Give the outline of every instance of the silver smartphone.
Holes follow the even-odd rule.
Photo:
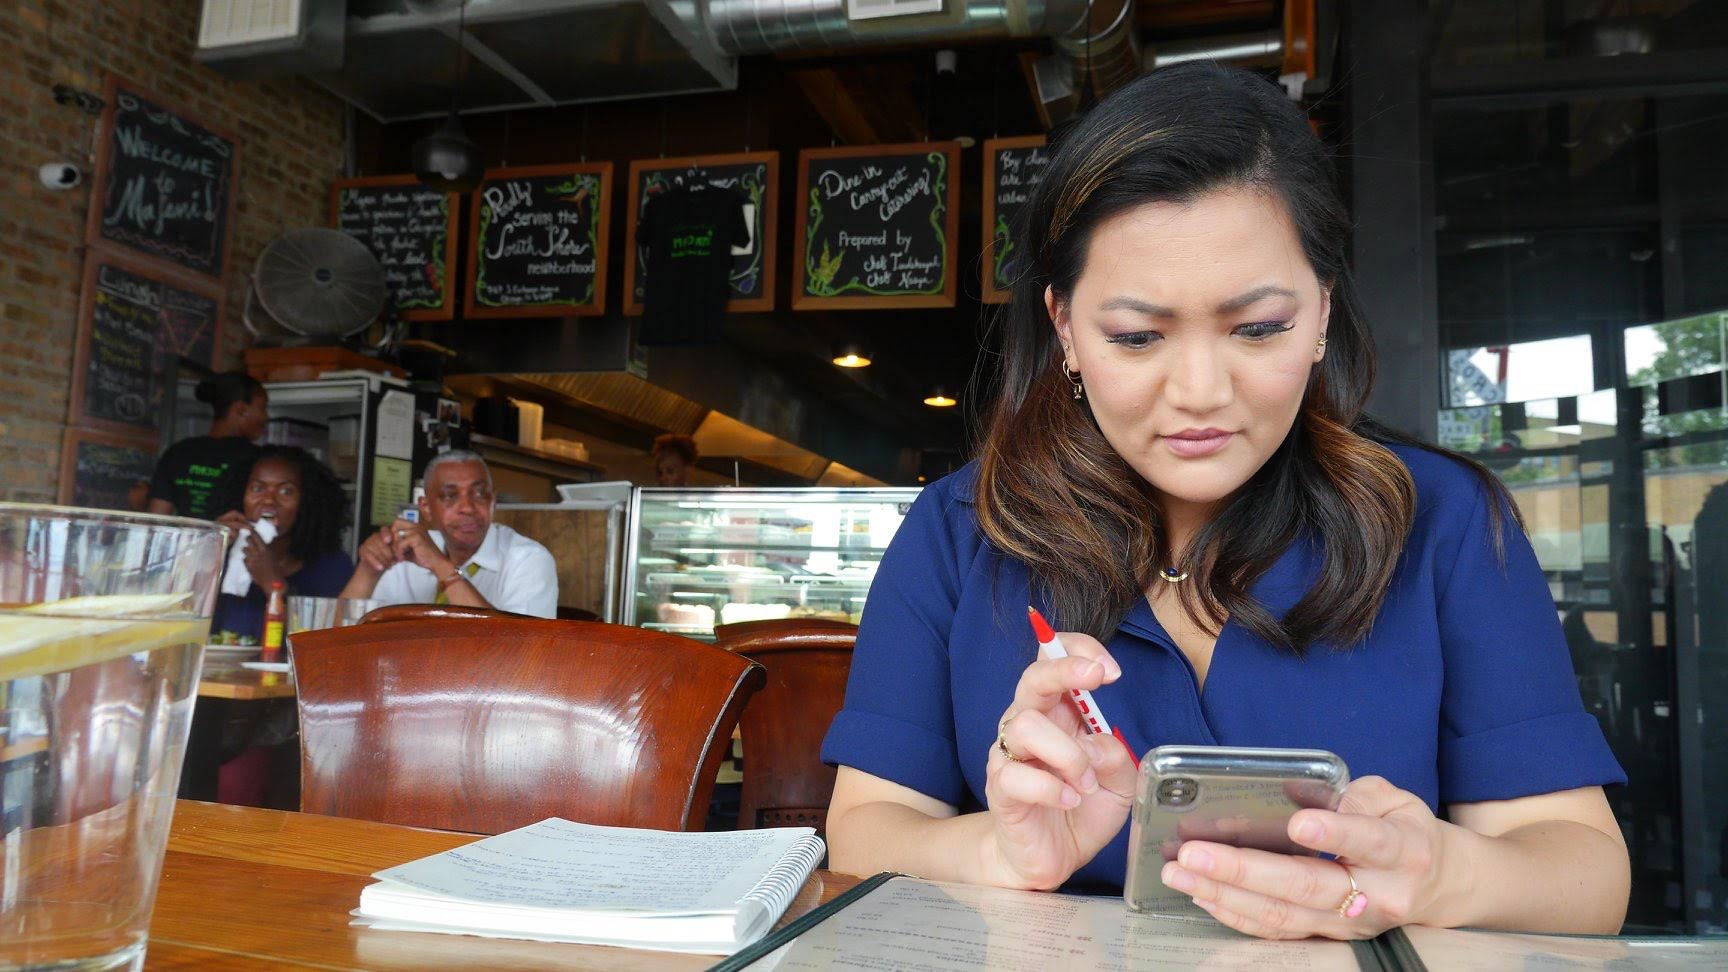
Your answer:
[[[1132,814],[1124,897],[1131,911],[1205,916],[1186,893],[1165,887],[1160,874],[1165,863],[1175,859],[1182,842],[1197,839],[1288,854],[1314,854],[1288,839],[1288,820],[1298,810],[1307,808],[1336,809],[1350,777],[1341,758],[1324,750],[1264,749],[1194,746],[1163,746],[1152,750],[1142,759]]]

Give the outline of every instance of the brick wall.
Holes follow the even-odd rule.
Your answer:
[[[340,101],[306,81],[235,82],[192,61],[200,0],[5,0],[0,3],[0,499],[53,501],[69,399],[83,255],[82,236],[90,196],[97,120],[74,107],[56,105],[51,90],[57,82],[100,95],[105,71],[114,71],[239,140],[242,152],[232,249],[225,281],[228,293],[223,367],[237,366],[246,335],[239,316],[246,274],[262,247],[283,228],[325,224],[329,181],[339,174],[342,155],[342,111]],[[37,179],[37,166],[50,161],[75,161],[86,172],[83,184],[70,191],[49,191]]]

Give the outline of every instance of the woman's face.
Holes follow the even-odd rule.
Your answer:
[[[248,521],[257,522],[261,519],[272,519],[280,535],[286,535],[292,528],[296,519],[301,497],[301,480],[295,464],[279,459],[263,459],[253,464],[243,498],[243,513]]]
[[[1211,506],[1241,488],[1281,445],[1296,419],[1330,311],[1330,296],[1307,262],[1283,203],[1258,191],[1218,190],[1185,204],[1151,203],[1103,221],[1092,236],[1083,272],[1064,306],[1047,290],[1047,304],[1071,369],[1078,369],[1092,411],[1106,440],[1160,495],[1164,502]]]
[[[688,466],[681,455],[673,452],[665,452],[655,460],[656,474],[656,484],[662,486],[688,486]]]
[[[246,438],[255,441],[264,435],[269,418],[267,393],[261,390],[257,393],[243,406],[245,411],[241,419],[241,434]]]

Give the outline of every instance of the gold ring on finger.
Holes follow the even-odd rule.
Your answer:
[[[1005,737],[1006,725],[1010,717],[1005,717],[999,724],[999,730],[995,744],[1000,753],[1010,761],[1023,763],[1028,761],[1027,757],[1016,754],[1008,747]]]
[[[1359,917],[1366,909],[1368,902],[1367,896],[1357,887],[1353,874],[1348,866],[1339,862],[1343,868],[1350,883],[1350,889],[1336,910],[1341,918],[1352,919]]]

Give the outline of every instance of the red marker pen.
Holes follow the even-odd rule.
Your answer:
[[[1112,734],[1128,751],[1131,757],[1138,765],[1138,758],[1120,730],[1111,726],[1088,690],[1078,688],[1070,690],[1070,694],[1082,720],[1092,734]],[[1042,655],[1049,659],[1067,658],[1069,654],[1051,627],[1036,608],[1028,606],[1028,614]]]

